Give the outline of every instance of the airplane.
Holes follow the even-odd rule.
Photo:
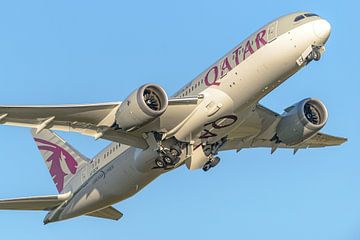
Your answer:
[[[312,12],[296,12],[276,19],[262,27],[242,42],[170,97],[161,86],[151,83],[142,86],[135,90],[122,102],[76,105],[38,106],[0,106],[0,124],[30,128],[35,142],[47,166],[58,191],[56,195],[0,200],[0,210],[39,210],[48,212],[44,220],[44,224],[66,220],[83,215],[114,220],[119,220],[124,214],[111,206],[136,194],[156,178],[163,174],[185,165],[190,170],[202,169],[207,172],[218,165],[220,161],[218,154],[222,151],[255,148],[269,148],[273,154],[278,148],[292,149],[295,153],[300,149],[342,145],[348,139],[333,136],[320,132],[328,120],[328,111],[322,101],[314,98],[306,98],[286,108],[282,114],[273,111],[260,104],[260,100],[301,69],[309,64],[320,60],[325,50],[325,45],[330,35],[331,29],[329,22]],[[75,132],[98,139],[110,140],[112,143],[91,159],[85,157],[53,131]]]

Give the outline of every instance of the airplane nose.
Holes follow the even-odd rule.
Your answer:
[[[313,26],[314,32],[317,38],[318,38],[325,43],[328,39],[330,35],[331,31],[331,26],[329,22],[323,19],[319,19],[319,20],[314,21]]]

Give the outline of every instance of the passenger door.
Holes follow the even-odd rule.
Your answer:
[[[278,21],[274,21],[276,22],[271,23],[268,28],[267,31],[268,44],[269,43],[273,41],[277,38],[277,31]]]

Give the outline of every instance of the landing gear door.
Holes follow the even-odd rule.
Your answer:
[[[274,21],[276,22],[271,23],[268,28],[267,31],[267,40],[268,40],[267,42],[269,43],[273,41],[277,38],[277,31],[278,25],[278,21]]]

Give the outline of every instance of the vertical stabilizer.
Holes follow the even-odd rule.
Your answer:
[[[33,129],[32,132],[33,137],[41,154],[44,159],[47,166],[54,182],[59,193],[63,192],[63,191],[68,184],[71,184],[71,180],[79,173],[80,169],[84,167],[87,163],[88,159],[81,154],[77,151],[69,144],[53,132],[49,130],[45,129],[36,134],[36,129]]]

